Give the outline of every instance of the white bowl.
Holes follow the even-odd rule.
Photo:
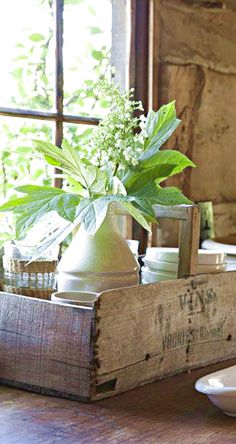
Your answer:
[[[207,395],[211,402],[217,407],[223,411],[226,415],[236,417],[236,365],[229,367],[224,369],[210,374],[203,377],[198,380],[195,385],[196,390],[202,393]]]
[[[93,307],[95,301],[96,301],[98,293],[90,292],[74,291],[68,292],[64,291],[66,292],[56,292],[51,295],[51,301],[63,304],[69,304],[82,306]]]
[[[142,267],[141,272],[141,278],[142,284],[144,280],[146,284],[147,283],[152,283],[161,281],[166,280],[170,280],[177,279],[177,273],[165,272],[160,271],[160,272],[155,271],[151,270],[147,267]]]
[[[176,262],[170,262],[158,260],[150,259],[146,256],[143,260],[146,266],[150,268],[150,271],[156,271],[173,272],[177,273],[178,269],[178,263]],[[224,264],[214,265],[202,264],[198,264],[197,271],[198,274],[211,273],[216,273],[223,272],[226,268],[226,263]]]
[[[149,247],[146,251],[146,258],[151,260],[171,262],[176,263],[178,262],[179,250],[178,248],[158,247]],[[226,262],[226,254],[222,250],[218,249],[209,250],[199,249],[198,252],[198,265],[218,265],[222,264]]]

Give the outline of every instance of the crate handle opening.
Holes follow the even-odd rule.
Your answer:
[[[196,205],[188,205],[166,206],[155,205],[154,210],[156,218],[163,218],[180,220],[179,247],[178,274],[178,278],[193,276],[197,274],[198,253],[200,234],[200,208]]]
[[[114,379],[107,381],[106,382],[96,386],[96,394],[104,393],[112,391],[114,391],[116,387],[117,379],[116,377],[115,379]]]

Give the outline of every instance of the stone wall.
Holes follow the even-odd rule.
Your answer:
[[[179,186],[195,202],[210,200],[217,204],[232,202],[236,203],[236,0],[221,1],[161,0],[160,5],[160,16],[158,20],[160,27],[159,68],[160,66],[159,99],[160,103],[166,103],[171,100],[176,99],[177,112],[183,123],[168,143],[168,147],[180,150],[190,157],[197,165],[197,169],[189,169],[181,175],[170,180],[168,184]],[[176,243],[176,230],[172,229],[173,225],[165,224],[164,239],[167,244]]]

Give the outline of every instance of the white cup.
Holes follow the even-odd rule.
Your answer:
[[[66,292],[54,292],[51,296],[51,301],[63,304],[79,305],[80,306],[93,307],[94,303],[97,299],[98,293],[93,292],[73,291],[67,292],[69,291],[64,291]]]

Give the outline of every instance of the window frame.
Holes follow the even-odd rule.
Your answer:
[[[4,116],[20,118],[34,119],[38,120],[51,121],[55,122],[54,137],[56,145],[60,147],[63,139],[63,122],[68,123],[92,125],[98,125],[99,119],[94,117],[65,114],[63,109],[64,93],[64,75],[63,52],[63,34],[64,22],[63,18],[64,6],[64,0],[55,0],[55,75],[55,104],[56,112],[46,112],[38,110],[24,109],[9,107],[0,107],[0,116]],[[54,183],[55,186],[60,188],[62,186],[62,182],[60,178],[55,178]]]
[[[129,79],[130,77],[130,88],[134,88],[135,100],[141,100],[144,108],[144,113],[147,114],[150,101],[150,96],[149,87],[151,78],[150,77],[150,63],[151,55],[149,51],[150,34],[150,20],[151,0],[131,0],[131,33],[130,56]],[[139,250],[140,254],[145,253],[148,242],[148,232],[143,228],[132,218],[132,238],[140,241]]]

